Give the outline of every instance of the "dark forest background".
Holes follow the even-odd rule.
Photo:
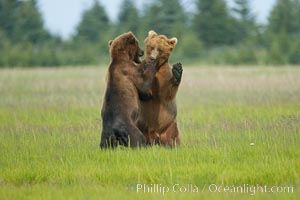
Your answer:
[[[139,38],[141,46],[143,47],[143,41],[149,30],[154,30],[160,34],[164,34],[170,37],[177,37],[179,42],[172,56],[174,60],[190,64],[233,65],[300,65],[300,0],[277,0],[270,14],[266,25],[259,24],[249,5],[250,0],[234,0],[234,7],[230,9],[225,0],[194,0],[195,11],[187,12],[184,8],[184,3],[179,0],[151,0],[142,10],[138,9],[133,0],[124,0],[121,7],[117,22],[113,22],[108,16],[101,2],[95,0],[93,5],[83,13],[82,18],[76,29],[76,33],[69,40],[63,40],[60,36],[54,35],[45,29],[43,20],[36,0],[21,1],[17,0],[0,0],[0,67],[26,66],[96,65],[108,62],[109,58],[107,41],[124,32],[131,31]]]

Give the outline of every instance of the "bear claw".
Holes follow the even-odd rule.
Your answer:
[[[173,65],[172,72],[175,79],[175,83],[178,85],[180,83],[182,75],[183,70],[182,65],[181,63],[177,63]]]

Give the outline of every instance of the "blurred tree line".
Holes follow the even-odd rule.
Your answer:
[[[62,40],[59,36],[51,34],[44,27],[44,23],[39,9],[37,0],[0,0],[0,66],[49,66],[72,65],[88,65],[108,62],[109,56],[107,41],[124,32],[131,31],[139,38],[141,45],[149,30],[154,30],[160,34],[164,34],[170,37],[177,37],[179,41],[178,45],[172,56],[174,60],[188,63],[217,64],[229,64],[233,65],[248,64],[262,64],[277,65],[300,64],[300,0],[277,0],[270,14],[266,25],[258,24],[254,14],[251,9],[249,0],[234,0],[234,6],[230,8],[225,0],[150,0],[139,10],[133,0],[123,0],[117,21],[113,22],[108,16],[101,2],[95,0],[92,6],[83,13],[82,18],[76,29],[76,33],[69,40]],[[195,9],[184,9],[187,7]]]

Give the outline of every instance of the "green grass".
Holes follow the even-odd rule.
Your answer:
[[[98,148],[101,129],[100,113],[105,82],[105,68],[81,68],[0,69],[0,199],[164,199],[294,199],[298,199],[300,186],[300,68],[285,67],[281,68],[263,67],[185,68],[182,82],[177,97],[179,126],[182,134],[182,146],[175,149],[156,147],[134,150],[124,148],[102,151]],[[254,196],[250,193],[210,192],[208,187],[212,184],[227,186],[276,186],[293,186],[293,192],[257,192]],[[150,185],[155,184],[172,189],[173,185],[177,183],[183,186],[190,184],[196,185],[200,190],[196,193],[189,192],[181,193],[169,192],[164,195],[160,193],[136,192],[137,183]]]

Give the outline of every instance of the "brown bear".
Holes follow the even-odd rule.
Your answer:
[[[139,107],[140,105],[139,94],[147,96],[150,91],[152,82],[156,72],[154,64],[148,64],[144,63],[137,66],[138,63],[142,63],[138,57],[143,56],[144,52],[140,49],[138,41],[134,35],[130,31],[119,36],[113,40],[109,41],[110,53],[111,61],[107,73],[106,81],[107,83],[101,112],[102,122],[102,129],[100,145],[101,148],[106,148],[108,147],[115,148],[118,144],[126,146],[135,147],[145,145],[145,138],[141,131],[137,127],[137,122],[139,114]]]
[[[171,53],[177,43],[177,38],[168,39],[165,35],[158,35],[153,31],[149,31],[148,36],[145,40],[146,48],[146,53],[144,63],[155,62],[156,72],[151,89],[151,96],[141,97],[141,112],[139,117],[138,126],[145,136],[147,145],[157,143],[170,146],[175,146],[180,144],[180,134],[178,128],[176,119],[177,113],[177,108],[175,99],[178,88],[181,81],[182,73],[182,67],[180,63],[175,64],[172,68],[169,65],[168,60]]]

